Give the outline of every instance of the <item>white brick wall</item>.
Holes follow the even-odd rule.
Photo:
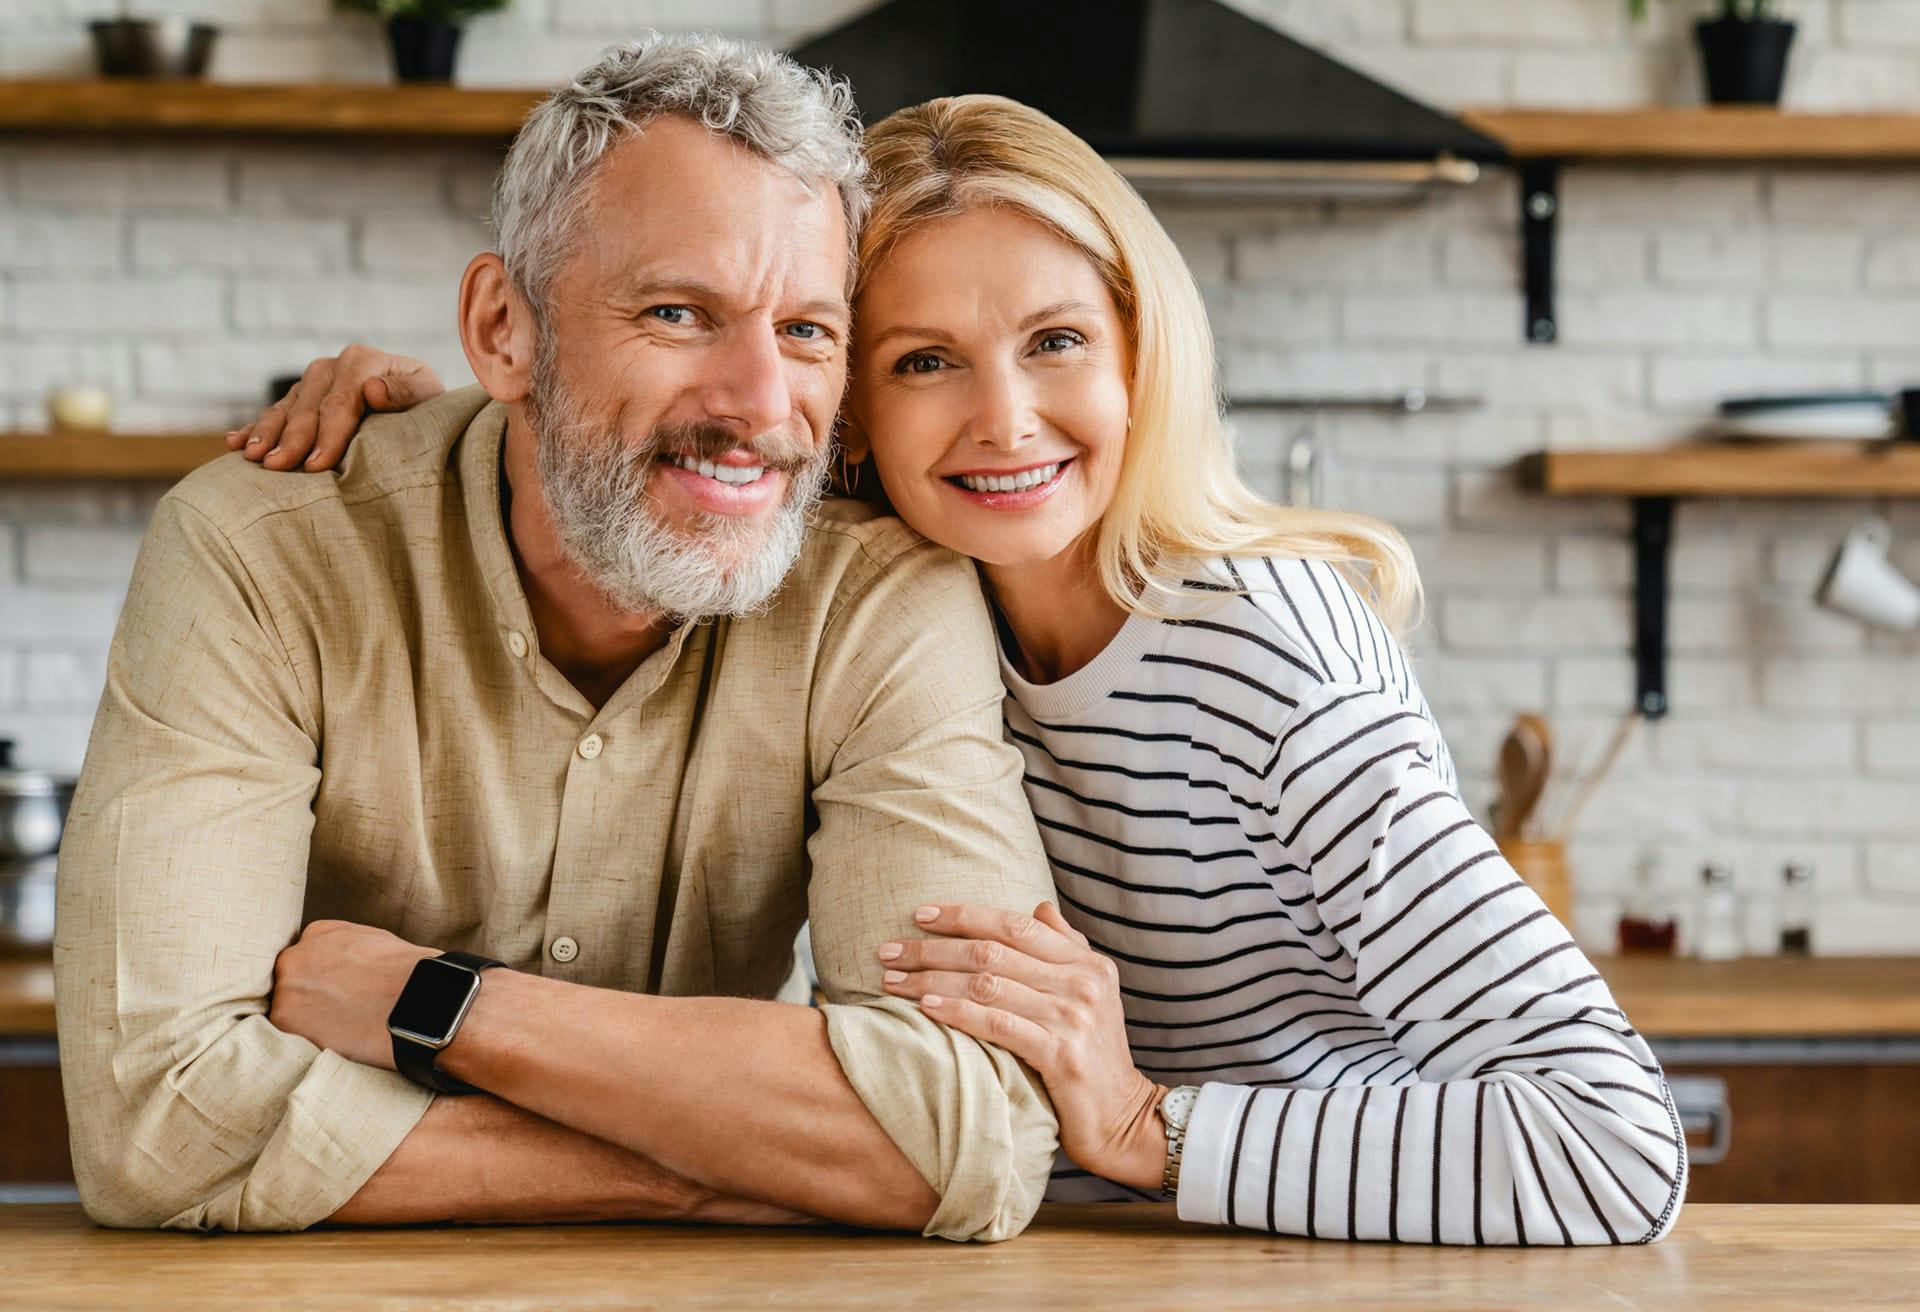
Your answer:
[[[1629,515],[1620,501],[1551,502],[1516,488],[1511,460],[1542,445],[1640,447],[1680,437],[1730,391],[1920,384],[1920,169],[1580,166],[1565,173],[1560,256],[1564,340],[1552,349],[1523,346],[1511,175],[1412,209],[1313,201],[1252,207],[1168,200],[1159,207],[1208,294],[1235,391],[1479,393],[1487,404],[1466,414],[1316,416],[1324,496],[1397,521],[1422,559],[1430,616],[1417,638],[1425,680],[1476,804],[1488,797],[1495,749],[1514,711],[1550,713],[1565,761],[1591,761],[1631,697]],[[426,355],[456,383],[467,377],[452,331],[454,280],[486,238],[483,219],[496,151],[486,146],[101,141],[31,137],[0,142],[0,429],[41,427],[46,389],[68,381],[110,386],[125,427],[222,426],[257,407],[268,379],[357,337]],[[1920,504],[1688,503],[1676,522],[1671,719],[1642,730],[1583,822],[1574,851],[1583,932],[1603,938],[1644,842],[1661,846],[1668,887],[1684,896],[1705,859],[1729,860],[1761,909],[1789,858],[1818,867],[1823,950],[1920,950],[1920,641],[1866,632],[1814,609],[1809,598],[1836,538],[1869,508],[1895,522],[1898,562],[1920,576]],[[1708,0],[1661,0],[1647,24],[1628,25],[1624,0],[1230,0],[1367,71],[1441,104],[1638,104],[1699,96],[1688,26]],[[127,572],[157,488],[0,483],[0,735],[20,737],[28,761],[77,768]],[[210,17],[225,28],[214,76],[228,81],[381,80],[388,75],[378,26],[319,0],[20,0],[0,4],[0,77],[71,75],[90,65],[83,19],[135,9]],[[469,31],[461,70],[473,85],[551,82],[641,26],[703,25],[788,43],[862,9],[864,0],[523,0]],[[1920,0],[1801,0],[1788,101],[1802,108],[1920,107]],[[1242,411],[1235,421],[1242,460],[1271,489],[1301,417]]]

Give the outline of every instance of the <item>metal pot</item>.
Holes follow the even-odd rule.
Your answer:
[[[27,862],[0,862],[0,952],[39,952],[50,946],[54,937],[57,859],[50,856]]]
[[[147,20],[131,19],[101,20],[89,23],[102,76],[195,79],[204,76],[219,29],[178,17]]]
[[[24,862],[57,854],[74,788],[73,781],[38,771],[18,769],[13,765],[13,741],[0,739],[0,879],[8,863]]]

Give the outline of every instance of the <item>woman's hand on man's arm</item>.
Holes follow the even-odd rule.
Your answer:
[[[320,472],[336,466],[368,410],[400,411],[444,393],[445,385],[429,366],[419,360],[356,344],[346,347],[338,357],[318,357],[307,366],[299,383],[252,422],[225,435],[227,447],[270,470]]]

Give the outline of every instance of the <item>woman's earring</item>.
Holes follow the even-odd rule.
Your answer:
[[[839,481],[846,496],[853,496],[857,494],[864,462],[850,462],[847,458],[847,454],[844,448],[839,452]]]

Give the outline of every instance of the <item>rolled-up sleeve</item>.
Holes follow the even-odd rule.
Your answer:
[[[930,1020],[911,1004],[884,995],[876,950],[884,941],[914,935],[913,909],[929,903],[967,903],[1027,911],[1053,894],[1040,841],[1022,790],[1020,757],[1002,737],[999,681],[991,625],[972,567],[948,553],[922,543],[894,560],[841,605],[823,638],[809,731],[817,825],[809,840],[812,941],[832,1047],[853,1087],[877,1121],[942,1199],[924,1233],[951,1239],[1001,1240],[1020,1233],[1041,1202],[1055,1154],[1058,1126],[1037,1076],[1007,1053]]]
[[[55,968],[60,1047],[75,1170],[82,1203],[93,1220],[110,1226],[290,1231],[324,1220],[351,1197],[417,1123],[431,1096],[389,1071],[358,1065],[271,1026],[267,1016],[275,957],[297,934],[302,918],[318,768],[317,728],[267,608],[228,538],[176,490],[153,516],[111,650],[108,676],[59,860]]]

